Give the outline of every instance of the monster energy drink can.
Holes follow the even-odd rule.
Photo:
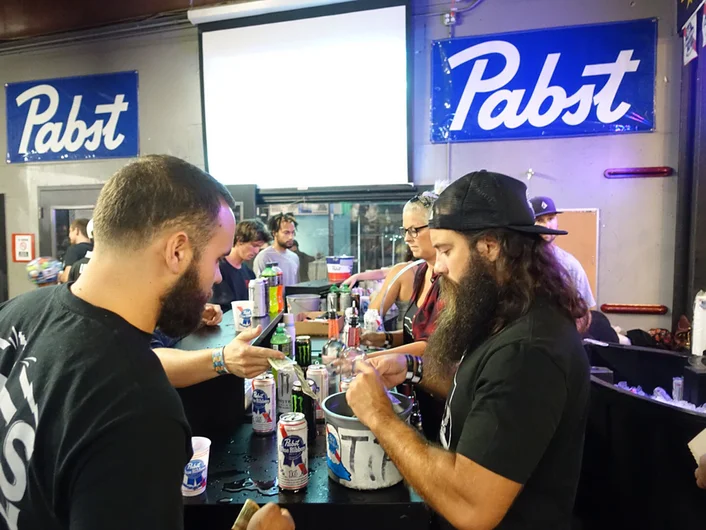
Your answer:
[[[311,365],[311,356],[312,352],[311,337],[307,335],[296,336],[295,349],[295,358],[300,367],[305,370]]]
[[[280,416],[288,412],[291,412],[292,394],[293,385],[297,379],[293,366],[293,364],[272,372],[275,374],[277,404],[277,412]]]
[[[292,492],[297,492],[306,488],[308,484],[308,462],[307,423],[303,414],[290,412],[283,415],[278,423],[277,436],[278,458],[278,482],[281,490]]]
[[[309,443],[313,443],[316,437],[316,430],[315,409],[314,400],[303,392],[302,388],[302,384],[300,381],[296,381],[293,386],[292,393],[292,412],[298,412],[303,414],[307,422],[307,427]],[[307,379],[303,384],[308,384],[313,387],[315,383],[311,380]]]

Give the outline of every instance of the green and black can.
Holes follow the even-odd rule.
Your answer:
[[[302,389],[302,383],[299,381],[294,381],[292,389],[292,412],[298,412],[303,413],[307,423],[307,428],[310,447],[312,448],[317,434],[316,429],[315,406],[314,401],[311,397],[305,394]],[[306,380],[303,384],[308,384],[311,388],[314,382],[310,380]]]
[[[312,350],[311,337],[307,335],[296,336],[295,347],[295,358],[300,367],[304,370],[312,364]]]

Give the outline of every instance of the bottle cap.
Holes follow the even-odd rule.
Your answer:
[[[284,313],[283,316],[283,320],[284,324],[289,325],[294,325],[295,321],[295,315],[290,313]]]

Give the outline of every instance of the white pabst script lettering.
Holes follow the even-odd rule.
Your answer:
[[[510,90],[503,88],[516,76],[521,64],[520,51],[507,41],[490,41],[467,48],[447,59],[452,70],[470,61],[475,61],[451,123],[450,130],[457,131],[463,128],[476,95],[484,93],[492,93],[481,106],[478,115],[478,126],[484,130],[493,130],[502,125],[510,129],[515,129],[528,122],[535,128],[545,127],[560,118],[568,125],[579,125],[587,119],[595,104],[597,119],[606,124],[613,123],[624,117],[632,106],[624,101],[613,107],[618,90],[626,74],[637,71],[641,61],[632,59],[633,50],[622,50],[614,63],[586,65],[581,76],[585,78],[609,76],[603,88],[594,96],[597,84],[585,84],[574,94],[569,97],[564,88],[550,84],[561,56],[560,52],[547,55],[541,72],[523,112],[518,111],[528,90],[522,89]],[[500,55],[505,59],[505,67],[496,76],[484,78],[489,60],[483,57],[495,54]],[[541,114],[540,109],[547,100],[551,100],[551,105]],[[504,102],[503,111],[496,112]]]
[[[77,119],[83,96],[79,95],[74,96],[67,123],[50,121],[55,115],[59,105],[60,97],[58,91],[50,85],[42,84],[26,90],[16,98],[16,105],[21,106],[30,101],[29,109],[20,144],[19,153],[28,153],[30,141],[34,128],[40,126],[34,141],[34,152],[41,154],[51,151],[55,153],[63,151],[75,152],[83,146],[89,151],[96,151],[103,142],[107,150],[114,150],[120,146],[125,138],[122,134],[115,134],[120,114],[128,110],[129,104],[124,101],[124,94],[117,94],[111,104],[95,105],[95,115],[109,115],[106,123],[103,119],[98,119],[89,127],[84,120]],[[49,98],[49,106],[43,111],[39,113],[39,107],[42,96]]]

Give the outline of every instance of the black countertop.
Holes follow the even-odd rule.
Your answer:
[[[231,433],[244,419],[244,380],[234,375],[225,375],[184,388],[177,389],[194,435],[205,436],[210,438]],[[222,323],[218,326],[200,328],[174,346],[179,349],[188,350],[214,349],[226,345],[237,336],[232,314],[230,310],[224,316]],[[253,326],[262,325],[261,333],[251,342],[255,345],[267,346],[273,330],[283,317],[279,314],[273,317],[253,318]]]
[[[175,348],[186,350],[196,350],[221,347],[225,345],[235,338],[240,333],[235,330],[235,325],[232,311],[229,311],[224,314],[222,323],[217,326],[205,326],[200,328],[177,343]],[[268,316],[252,319],[253,327],[260,325],[262,326],[262,331],[252,343],[259,346],[264,344],[282,318],[282,312],[272,317]]]
[[[234,430],[230,437],[212,440],[207,491],[203,496],[186,500],[185,519],[187,528],[229,529],[247,498],[261,505],[274,502],[286,508],[292,513],[298,529],[338,529],[384,528],[388,529],[403,528],[408,530],[429,528],[429,511],[419,496],[404,483],[383,490],[363,492],[349,489],[329,480],[326,459],[326,448],[323,424],[318,426],[319,435],[309,451],[309,483],[306,491],[295,494],[280,492],[275,483],[277,475],[277,456],[276,435],[264,437],[253,434],[251,424],[243,424]]]
[[[326,448],[323,424],[318,426],[319,434],[314,444],[310,444],[309,459],[310,474],[308,487],[305,492],[295,494],[279,492],[274,482],[277,475],[277,448],[275,435],[264,437],[253,434],[250,419],[241,417],[239,424],[209,436],[212,440],[206,494],[195,498],[185,498],[185,529],[229,530],[247,497],[262,505],[273,501],[285,507],[293,514],[298,530],[326,530],[334,528],[341,530],[375,529],[379,528],[412,530],[429,528],[429,509],[415,492],[404,483],[383,490],[366,492],[351,490],[329,480],[326,459]],[[227,312],[219,329],[201,329],[181,341],[177,347],[194,350],[222,346],[235,336],[231,314]],[[219,408],[218,397],[187,414],[192,424],[217,409],[223,414],[242,404],[234,402],[222,403]],[[201,387],[200,393],[210,390],[203,385],[225,383],[242,385],[242,379],[232,376],[223,376],[187,389],[180,389],[180,393]],[[259,320],[264,329],[254,343],[262,345],[281,318],[279,315],[270,321]],[[312,337],[312,350],[317,353],[325,342],[326,338]]]

